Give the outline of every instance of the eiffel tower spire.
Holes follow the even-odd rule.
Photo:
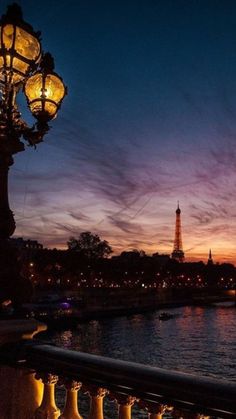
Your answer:
[[[213,265],[213,262],[211,248],[209,251],[209,255],[207,264],[209,265]]]
[[[179,262],[183,262],[184,260],[184,255],[182,242],[181,223],[181,211],[179,205],[179,200],[178,202],[176,212],[175,234],[173,253],[171,254],[172,258],[179,261]]]

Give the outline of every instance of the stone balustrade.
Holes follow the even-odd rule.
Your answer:
[[[1,384],[0,419],[83,419],[124,419],[139,418],[160,419],[164,417],[176,419],[229,418],[236,419],[236,383],[228,382],[165,370],[148,366],[64,349],[32,339],[34,334],[44,329],[43,325],[30,321],[12,323],[8,321],[0,326],[0,370]],[[90,399],[90,408],[85,412],[81,410],[78,400],[79,393]],[[56,394],[61,387],[66,391],[65,399],[60,410],[58,407]],[[112,410],[104,412],[104,400],[109,400]]]

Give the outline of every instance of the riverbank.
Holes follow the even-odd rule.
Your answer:
[[[113,290],[109,289],[85,289],[77,293],[65,293],[62,295],[55,295],[56,301],[50,301],[49,296],[45,296],[45,301],[41,295],[41,303],[28,305],[29,313],[39,320],[47,324],[49,328],[59,328],[74,327],[79,323],[91,320],[146,313],[169,308],[188,306],[205,306],[222,301],[233,301],[234,297],[234,291],[196,290],[171,290],[161,290],[119,289]]]

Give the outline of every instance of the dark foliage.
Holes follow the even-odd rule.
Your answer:
[[[71,237],[67,244],[69,250],[78,252],[82,257],[92,260],[100,259],[108,256],[112,253],[112,249],[106,240],[101,240],[99,236],[90,232],[82,232],[78,238]]]

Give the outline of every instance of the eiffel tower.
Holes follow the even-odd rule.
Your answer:
[[[181,211],[179,207],[179,201],[178,204],[176,211],[176,216],[175,233],[174,246],[173,251],[171,255],[172,258],[180,262],[183,262],[184,260],[184,255],[182,243],[181,224]]]

